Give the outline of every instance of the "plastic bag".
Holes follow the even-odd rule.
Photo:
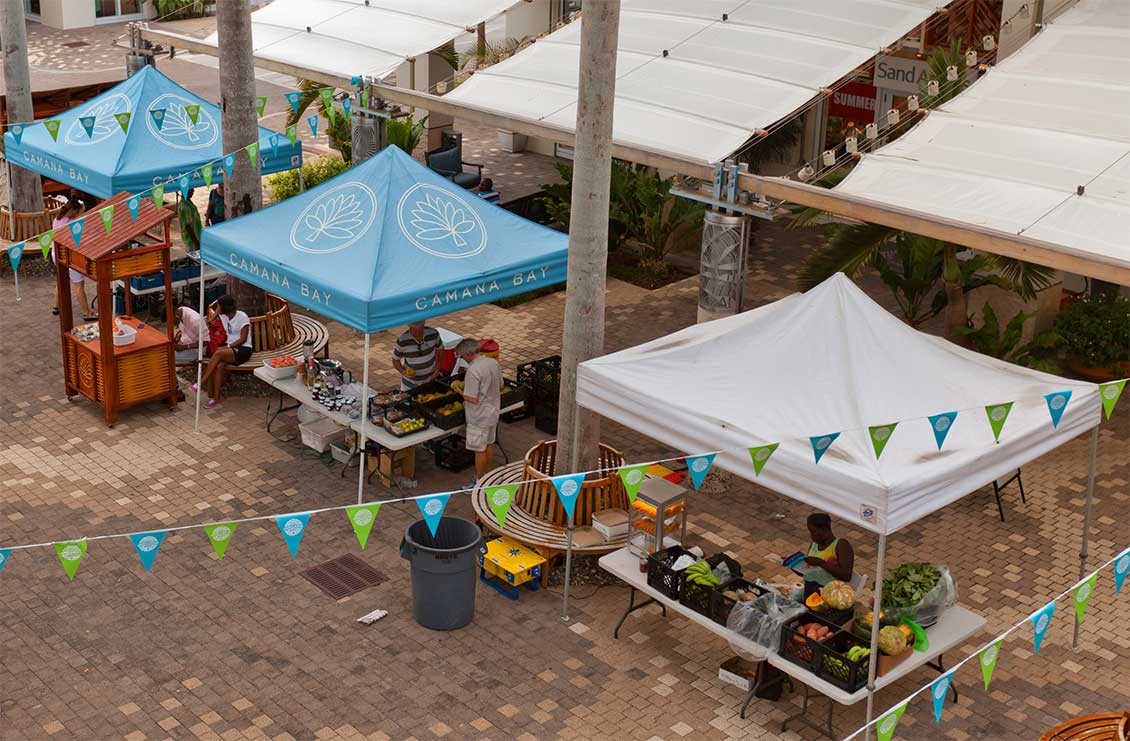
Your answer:
[[[712,573],[719,583],[725,583],[731,580],[733,576],[730,571],[728,564],[723,560],[716,566],[712,569]]]
[[[756,648],[731,642],[731,648],[740,656],[749,660],[764,660],[767,656],[778,648],[782,626],[787,621],[806,612],[806,607],[775,592],[769,592],[750,602],[739,602],[734,605],[727,622],[727,628],[757,644]]]
[[[936,623],[942,612],[956,604],[957,600],[957,591],[956,582],[946,566],[934,564],[941,574],[935,586],[924,596],[920,602],[907,610],[908,617],[922,627],[928,627]]]

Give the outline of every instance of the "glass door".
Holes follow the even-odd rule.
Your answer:
[[[40,8],[41,4],[40,0],[24,0],[25,15],[30,16],[39,17],[41,10]]]
[[[141,12],[141,0],[94,0],[95,12],[97,21],[108,21],[140,16]]]

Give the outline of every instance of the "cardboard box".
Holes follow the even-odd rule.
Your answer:
[[[724,682],[747,692],[753,687],[756,680],[758,662],[749,661],[735,656],[722,663],[719,668],[719,679]]]
[[[588,547],[600,545],[604,543],[604,537],[591,527],[577,527],[574,531],[574,546],[579,547]]]
[[[410,479],[415,477],[415,448],[411,447],[400,451],[390,451],[382,449],[379,458],[379,470],[383,481],[389,481],[394,475]]]
[[[602,535],[606,542],[626,535],[628,530],[628,511],[621,509],[610,509],[598,512],[593,515],[592,522],[592,528]]]

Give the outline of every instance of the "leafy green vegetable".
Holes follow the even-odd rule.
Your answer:
[[[929,563],[907,563],[888,573],[883,582],[882,607],[886,609],[908,608],[917,605],[934,588],[941,576],[941,572]]]

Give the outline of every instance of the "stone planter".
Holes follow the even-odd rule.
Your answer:
[[[502,149],[507,152],[516,153],[524,152],[527,145],[527,136],[525,135],[501,129],[498,129],[497,132],[499,144]]]
[[[1095,367],[1087,365],[1081,360],[1077,358],[1069,358],[1066,364],[1071,373],[1082,379],[1095,383],[1103,383],[1127,377],[1130,373],[1130,361],[1123,361],[1104,367]]]

